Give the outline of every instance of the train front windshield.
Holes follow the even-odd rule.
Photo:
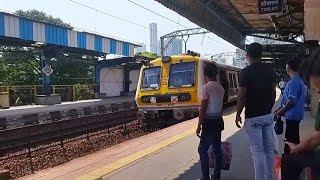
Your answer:
[[[183,63],[173,64],[170,66],[169,83],[169,87],[175,88],[175,87],[179,88],[180,87],[190,87],[194,85],[195,81],[195,63],[193,62],[186,62],[188,63]]]
[[[143,70],[142,87],[143,90],[148,90],[159,89],[160,85],[161,69],[161,67],[154,67],[150,68],[147,68]]]

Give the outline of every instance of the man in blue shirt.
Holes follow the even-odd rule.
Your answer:
[[[305,88],[304,82],[298,73],[301,62],[299,58],[294,58],[289,60],[287,64],[287,72],[289,76],[290,74],[291,80],[287,84],[282,97],[281,105],[282,107],[275,113],[279,117],[284,116],[286,120],[286,128],[285,137],[287,141],[296,144],[300,144],[299,125],[301,120],[303,119],[304,115]],[[290,149],[289,149],[288,145],[285,145],[284,152],[286,154],[290,153]]]

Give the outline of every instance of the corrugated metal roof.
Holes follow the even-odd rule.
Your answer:
[[[259,33],[263,33],[278,34],[284,38],[288,38],[288,33],[303,34],[303,17],[304,13],[303,8],[304,4],[304,0],[287,0],[284,6],[285,12],[279,15],[259,15],[258,10],[258,0],[155,0],[170,9],[175,11],[200,26],[216,34],[231,43],[237,46],[242,46],[244,36]]]

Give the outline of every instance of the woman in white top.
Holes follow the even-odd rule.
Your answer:
[[[200,138],[200,142],[198,150],[200,156],[202,175],[203,175],[202,180],[210,180],[209,174],[208,149],[212,145],[214,150],[215,158],[215,166],[213,178],[215,180],[220,180],[221,169],[222,163],[221,138],[221,133],[224,128],[224,124],[222,116],[222,112],[224,95],[225,91],[223,87],[218,83],[216,78],[217,74],[217,67],[212,63],[205,65],[204,74],[208,83],[204,85],[201,89],[201,105],[198,125],[196,133]]]

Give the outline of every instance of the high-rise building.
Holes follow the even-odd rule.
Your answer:
[[[158,42],[157,39],[158,41],[157,30],[157,24],[155,23],[151,23],[149,24],[150,34],[150,52],[155,53],[157,53],[158,48],[157,47]]]
[[[170,55],[175,55],[182,54],[182,50],[183,40],[181,39],[176,38],[171,44],[169,47],[170,53],[169,51]]]
[[[237,48],[236,51],[236,55],[233,59],[233,65],[239,67],[245,67],[246,65],[246,51],[245,51],[241,49]]]
[[[183,44],[182,39],[177,38],[173,40],[170,45],[169,45],[164,53],[164,55],[165,55],[169,56],[182,54],[182,46]],[[164,46],[168,43],[170,39],[166,39],[165,42]],[[162,47],[158,48],[161,49],[161,48]]]
[[[146,52],[146,45],[142,43],[138,44],[142,47],[138,47],[134,49],[134,54],[141,52]]]

